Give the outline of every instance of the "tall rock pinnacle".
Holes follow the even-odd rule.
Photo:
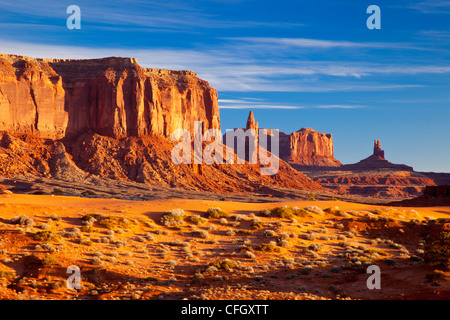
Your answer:
[[[381,149],[381,145],[380,140],[375,140],[374,143],[374,147],[373,156],[375,156],[383,160],[385,160],[385,155],[384,150]]]
[[[255,122],[253,111],[250,111],[249,115],[247,120],[246,129],[254,129],[257,133],[258,129],[258,124],[259,123]]]

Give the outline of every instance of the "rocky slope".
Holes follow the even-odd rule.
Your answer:
[[[391,205],[402,206],[425,206],[423,207],[432,206],[450,206],[450,185],[441,185],[435,186],[431,185],[426,187],[421,195],[415,198],[405,200],[396,202],[392,202]]]

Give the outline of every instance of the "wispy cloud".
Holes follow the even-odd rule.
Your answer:
[[[45,58],[69,58],[76,59],[112,56],[137,57],[141,66],[168,69],[192,70],[220,91],[261,92],[273,91],[284,92],[317,92],[397,90],[424,86],[421,84],[378,81],[373,77],[387,75],[391,78],[395,76],[429,74],[450,74],[450,65],[445,66],[431,65],[388,65],[380,63],[362,63],[335,61],[302,61],[285,59],[267,60],[247,56],[240,51],[223,50],[219,47],[192,50],[172,49],[150,49],[94,48],[33,44],[4,41],[0,40],[0,48],[5,53],[21,54],[27,56]],[[260,108],[264,107],[260,102]],[[369,81],[363,78],[370,78]]]
[[[315,108],[324,109],[354,109],[367,108],[367,106],[359,105],[340,105],[337,104],[333,105],[320,105]]]
[[[424,31],[419,31],[417,34],[421,36],[424,36],[429,39],[431,38],[438,39],[445,39],[450,38],[450,31],[446,30],[422,30]]]
[[[226,104],[219,104],[221,110],[222,109],[302,109],[305,107],[297,106],[280,105],[266,104],[249,104],[245,105],[233,104],[228,105]]]
[[[427,0],[417,3],[411,4],[410,3],[409,8],[417,10],[423,13],[445,14],[449,14],[450,12],[450,1],[436,0]]]
[[[208,28],[209,29],[254,28],[266,27],[275,28],[291,28],[304,26],[300,23],[277,21],[253,20],[249,19],[243,20],[231,20],[201,9],[203,8],[187,1],[175,0],[170,1],[138,0],[129,0],[125,2],[112,1],[108,4],[86,0],[77,0],[76,5],[80,6],[83,21],[103,28],[138,27],[185,31]],[[5,0],[0,0],[0,6],[4,12],[9,12],[21,14],[30,14],[34,17],[55,18],[63,20],[67,18],[66,9],[69,4],[59,1],[41,1],[38,6],[34,0],[24,0],[13,2]]]
[[[377,49],[385,48],[394,49],[392,48],[405,49],[422,49],[418,47],[408,43],[371,42],[363,42],[341,41],[303,38],[285,38],[263,37],[237,37],[235,38],[226,38],[227,40],[242,41],[249,43],[260,44],[282,45],[283,46],[307,48],[319,48],[323,49],[346,48],[379,48]]]
[[[301,106],[277,104],[264,102],[264,99],[245,97],[246,98],[234,99],[219,99],[219,107],[222,109],[300,109],[305,108]]]

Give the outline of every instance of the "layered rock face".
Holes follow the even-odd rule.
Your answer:
[[[198,78],[195,73],[188,71],[175,71],[143,68],[138,65],[136,59],[115,57],[99,59],[81,60],[38,59],[19,56],[0,54],[0,129],[16,134],[33,133],[45,138],[57,139],[68,136],[75,136],[88,131],[116,138],[154,134],[170,137],[173,131],[181,128],[193,131],[194,121],[203,121],[205,129],[220,128],[220,121],[216,90],[209,86],[207,82]]]
[[[330,134],[318,132],[310,128],[303,128],[295,132],[293,132],[288,135],[280,133],[280,157],[284,160],[290,163],[305,166],[337,167],[342,166],[340,162],[334,158],[334,149],[332,135]]]

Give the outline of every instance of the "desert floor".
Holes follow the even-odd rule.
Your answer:
[[[2,194],[0,198],[0,299],[276,299],[450,299],[450,272],[445,272],[433,277],[434,267],[422,259],[425,236],[438,226],[437,218],[450,218],[450,207],[396,208],[336,201],[295,201],[271,203],[251,203],[220,201],[184,200],[139,201],[42,195]],[[261,211],[281,206],[331,208],[325,212],[312,208],[292,217],[281,217]],[[366,272],[368,265],[378,265],[381,271],[381,289],[368,290],[366,282],[369,276]],[[67,289],[66,280],[71,274],[65,272],[71,264],[81,268],[81,290]],[[185,216],[171,220],[165,225],[160,221],[164,213],[178,208],[184,210]],[[222,218],[205,218],[206,210],[219,206],[224,213]]]

